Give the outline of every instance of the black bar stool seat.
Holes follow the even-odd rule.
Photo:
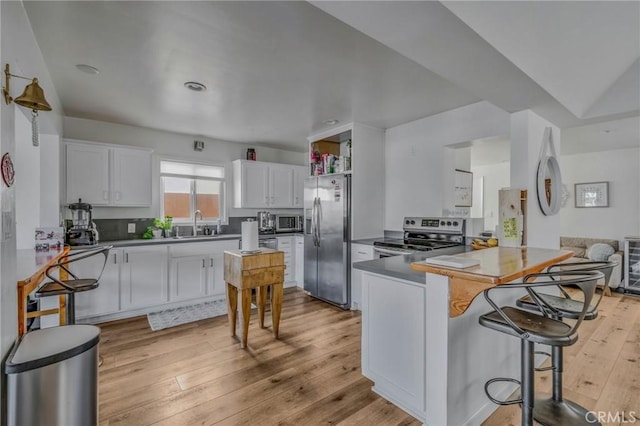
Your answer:
[[[567,298],[563,296],[559,296],[544,294],[539,294],[539,296],[546,304],[553,309],[547,310],[549,314],[556,316],[555,313],[558,313],[557,317],[560,318],[577,319],[581,313],[584,303],[581,301]],[[539,311],[539,307],[529,295],[519,298],[516,304],[517,306],[531,311]],[[585,315],[584,320],[593,320],[597,318],[598,314],[597,308],[598,304],[592,302],[589,307]]]
[[[99,286],[99,281],[96,279],[77,279],[73,280],[60,280],[68,287],[64,287],[60,284],[56,282],[48,282],[42,285],[36,292],[36,297],[43,297],[68,294],[92,290]]]
[[[488,328],[517,337],[525,339],[531,342],[548,345],[569,346],[575,343],[578,339],[578,335],[577,331],[570,333],[572,327],[561,321],[535,314],[529,311],[526,311],[512,307],[502,307],[502,312],[519,328],[527,333],[528,337],[523,337],[496,311],[482,315],[479,319],[479,323]]]

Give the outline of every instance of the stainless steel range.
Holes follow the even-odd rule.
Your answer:
[[[376,258],[388,257],[460,246],[464,246],[465,219],[459,218],[415,217],[405,217],[403,227],[404,235],[404,239],[386,239],[374,242],[374,253]]]

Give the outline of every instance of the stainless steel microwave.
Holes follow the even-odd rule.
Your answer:
[[[303,221],[302,216],[298,215],[276,215],[276,221],[275,219],[276,228],[276,232],[302,232],[303,226]]]

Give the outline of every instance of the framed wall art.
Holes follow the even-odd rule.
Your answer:
[[[609,182],[591,182],[589,183],[575,183],[575,207],[578,208],[601,207],[609,207],[609,199],[608,192]]]

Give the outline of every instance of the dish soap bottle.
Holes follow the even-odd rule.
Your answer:
[[[217,219],[216,222],[216,234],[220,235],[221,233],[221,219]]]

